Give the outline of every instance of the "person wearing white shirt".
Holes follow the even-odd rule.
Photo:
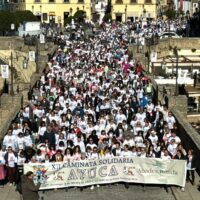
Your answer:
[[[133,137],[132,139],[130,135],[127,135],[123,143],[123,148],[126,144],[127,146],[128,144],[129,148],[135,146],[135,140],[134,142]]]
[[[124,150],[122,151],[121,152],[120,156],[125,157],[127,157],[132,156],[132,152],[129,150],[129,146],[127,145],[128,144],[124,145]]]
[[[15,179],[15,172],[16,174],[15,166],[17,163],[17,156],[13,151],[11,146],[8,147],[8,152],[6,153],[4,159],[5,157],[5,162],[7,167],[8,177],[10,185],[10,186],[14,183]]]
[[[5,168],[5,161],[4,156],[0,151],[0,187],[3,185],[6,177]]]
[[[167,150],[164,150],[163,154],[161,154],[161,159],[164,160],[171,160],[171,158]]]
[[[155,145],[157,144],[158,140],[158,136],[157,136],[155,131],[153,129],[150,133],[150,136],[147,138],[150,139],[152,144]]]
[[[177,146],[177,144],[176,144],[174,139],[173,138],[170,142],[170,143],[167,148],[168,151],[171,155],[173,158],[176,154]]]
[[[93,160],[100,158],[99,157],[98,150],[97,152],[97,147],[94,147],[91,153],[91,157],[89,157]]]
[[[16,137],[17,146],[18,150],[21,150],[25,148],[25,141],[23,135],[23,134],[21,131],[18,135],[17,139]]]
[[[10,146],[13,148],[11,149],[15,149],[16,136],[12,135],[12,131],[13,130],[9,129],[7,135],[5,136],[3,141],[3,145],[6,146],[6,149]]]
[[[174,124],[176,121],[173,115],[172,116],[172,112],[170,112],[169,111],[168,116],[166,120],[168,124],[169,129],[173,129],[174,128]]]
[[[85,152],[86,150],[84,142],[81,140],[81,136],[77,136],[77,139],[74,145],[77,146],[77,144],[80,148],[81,152]]]
[[[119,110],[119,112],[116,116],[116,118],[117,124],[121,123],[125,120],[127,120],[125,115],[124,115],[122,110]]]
[[[142,135],[143,131],[139,131],[137,136],[135,136],[134,141],[135,139],[136,147],[142,147],[143,145],[143,139]]]
[[[89,138],[89,142],[86,146],[86,148],[89,147],[92,149],[95,147],[96,147],[98,146],[94,143],[92,138]]]
[[[179,136],[178,137],[174,131],[171,131],[171,135],[168,140],[168,142],[171,142],[171,140],[175,140],[176,145],[177,144],[181,143],[181,140]]]

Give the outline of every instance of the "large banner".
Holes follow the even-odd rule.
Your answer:
[[[42,164],[38,163],[24,165],[24,173],[29,171],[33,171],[36,176],[35,177],[34,182],[42,182],[40,189],[62,188],[66,187],[77,186],[84,186],[96,184],[102,184],[118,182],[122,181],[123,182],[150,184],[160,184],[177,185],[183,187],[185,186],[186,172],[186,162],[182,160],[165,160],[149,158],[121,157],[115,157],[111,158],[107,158],[95,160],[77,161],[69,162],[64,162],[46,163]]]

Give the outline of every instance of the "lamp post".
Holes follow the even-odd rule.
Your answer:
[[[177,47],[175,47],[171,50],[173,50],[173,54],[175,55],[176,59],[176,76],[175,91],[175,96],[178,96],[179,93],[178,88],[178,59],[179,61],[178,51]]]
[[[166,74],[166,64],[165,59],[164,57],[161,63],[162,68]]]
[[[35,57],[36,61],[36,73],[39,73],[39,65],[38,64],[39,54],[38,41],[39,43],[38,38],[36,35],[36,42],[35,40],[36,44],[36,59]]]
[[[10,69],[11,67],[11,82],[10,95],[13,96],[14,96],[14,91],[13,84],[14,78],[14,74],[13,61],[13,55],[11,50],[11,58],[10,56],[11,60],[11,64]]]
[[[127,3],[125,6],[125,24],[127,20]]]

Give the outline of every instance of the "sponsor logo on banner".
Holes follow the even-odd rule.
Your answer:
[[[123,181],[124,182],[150,184],[158,184],[177,185],[183,187],[185,186],[186,172],[186,162],[182,160],[165,160],[154,158],[146,158],[124,157],[115,157],[107,159],[105,158],[94,160],[85,160],[64,162],[44,163],[40,163],[24,164],[24,173],[29,171],[33,171],[35,175],[34,182],[36,183],[40,182],[41,184],[40,189],[45,189],[60,188],[78,186],[84,186],[96,184],[106,184]]]
[[[9,66],[7,65],[1,65],[1,74],[2,78],[9,78]]]

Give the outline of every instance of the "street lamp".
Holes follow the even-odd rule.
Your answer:
[[[26,59],[26,56],[23,61],[23,69],[27,69],[28,67],[28,59]]]
[[[10,68],[11,70],[11,82],[10,95],[13,96],[14,96],[14,89],[13,85],[14,77],[14,73],[13,60],[13,55],[11,50],[11,58],[10,56],[11,62]]]
[[[177,47],[170,47],[170,50],[172,50],[174,55],[176,58],[176,76],[175,91],[175,96],[178,96],[179,92],[178,85],[178,64],[179,58],[178,51]]]
[[[36,39],[35,43],[36,41],[36,56],[35,54],[36,58],[36,73],[39,73],[39,67],[38,63],[39,57],[39,50],[38,46],[39,40],[38,42],[38,38],[37,35],[35,39]]]
[[[125,6],[125,23],[127,20],[127,3]]]
[[[69,11],[70,11],[70,16],[72,16],[73,9],[71,7]]]
[[[165,59],[164,57],[161,63],[161,66],[165,73],[166,73],[166,66],[167,62],[166,64]]]

